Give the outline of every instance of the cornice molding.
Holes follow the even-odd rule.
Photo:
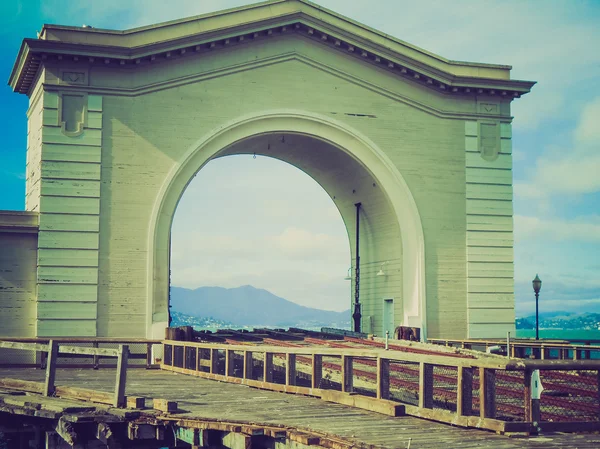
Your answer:
[[[154,63],[187,54],[201,55],[218,49],[276,37],[280,35],[297,33],[320,45],[324,45],[394,73],[399,78],[408,79],[443,94],[454,95],[489,95],[508,99],[517,98],[530,91],[535,82],[495,78],[460,76],[433,67],[371,41],[319,20],[302,12],[280,16],[260,22],[225,28],[205,34],[197,34],[173,40],[162,41],[134,48],[83,44],[39,39],[24,39],[8,84],[18,93],[29,94],[32,85],[39,68],[45,61],[84,61],[89,64],[121,66],[134,66],[150,62]]]
[[[366,80],[323,63],[298,52],[295,51],[221,68],[197,74],[183,76],[165,81],[158,82],[134,88],[73,85],[67,85],[51,83],[44,83],[44,92],[60,92],[64,91],[83,92],[96,95],[109,95],[133,97],[182,86],[206,80],[229,75],[256,68],[269,66],[290,61],[298,61],[394,100],[411,106],[438,117],[449,119],[472,120],[486,119],[507,122],[512,120],[511,116],[492,114],[470,113],[447,111],[435,108],[406,96],[397,93]]]

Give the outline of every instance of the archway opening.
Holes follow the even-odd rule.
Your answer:
[[[349,329],[350,323],[350,282],[344,279],[351,262],[350,248],[344,223],[332,199],[312,178],[292,165],[270,157],[250,155],[234,155],[213,159],[201,169],[187,187],[177,207],[171,230],[171,284],[170,293],[172,326],[191,325],[212,331],[223,328],[292,327],[315,329],[325,326]]]

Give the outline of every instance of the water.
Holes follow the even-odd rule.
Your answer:
[[[594,340],[591,344],[595,346],[600,346],[600,330],[573,330],[551,329],[539,329],[539,339],[565,340],[570,341],[574,344],[582,345],[585,341]],[[516,338],[535,338],[535,330],[527,329],[518,329],[516,333]],[[600,351],[597,350],[590,353],[590,359],[600,359]],[[558,350],[550,350],[550,358],[558,358]]]
[[[573,330],[551,329],[539,329],[539,339],[549,339],[572,340],[600,340],[600,330]],[[518,329],[516,332],[516,338],[535,338],[535,329]]]

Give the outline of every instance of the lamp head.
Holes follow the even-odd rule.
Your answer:
[[[534,292],[537,294],[540,290],[541,288],[542,282],[538,275],[536,273],[536,276],[532,282]]]
[[[345,278],[343,279],[346,280],[350,280],[352,279],[351,275],[351,271],[352,267],[350,267],[347,272],[347,274]]]

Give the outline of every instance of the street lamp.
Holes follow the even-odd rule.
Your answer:
[[[539,340],[539,313],[538,306],[539,292],[541,288],[542,282],[537,274],[536,275],[536,276],[532,282],[534,293],[535,291],[536,305],[536,340]]]

